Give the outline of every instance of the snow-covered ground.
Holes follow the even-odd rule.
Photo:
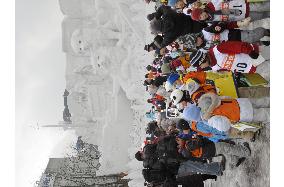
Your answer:
[[[226,164],[226,169],[223,176],[218,177],[217,181],[206,181],[206,186],[211,187],[262,187],[266,187],[270,186],[270,125],[269,123],[265,125],[261,132],[260,136],[255,141],[250,143],[250,147],[253,154],[243,162],[239,167],[235,168],[230,167],[229,163]],[[257,72],[261,74],[266,80],[270,80],[270,47],[264,47],[263,51],[261,52],[262,56],[267,60],[257,68]],[[250,24],[246,29],[253,29],[257,27],[261,26],[265,28],[270,28],[270,19],[263,19]]]
[[[97,144],[102,152],[101,167],[97,174],[109,174],[123,171],[129,173],[127,177],[132,179],[129,184],[133,187],[142,187],[144,181],[141,174],[142,164],[134,159],[134,154],[140,147],[145,135],[145,126],[147,122],[145,118],[145,112],[151,107],[145,102],[149,96],[142,85],[146,71],[145,67],[152,62],[153,56],[143,50],[145,44],[149,43],[154,37],[150,35],[146,15],[154,10],[153,4],[146,5],[143,0],[88,0],[84,1],[70,0],[60,0],[61,8],[66,17],[63,22],[63,50],[66,54],[66,89],[71,92],[68,98],[68,103],[72,117],[73,124],[79,126],[74,128],[77,135],[83,136],[83,140],[89,143]],[[219,178],[216,182],[208,181],[207,186],[237,186],[246,187],[253,186],[260,187],[269,186],[269,125],[267,125],[260,137],[255,143],[251,143],[252,156],[236,169],[227,168],[223,176]],[[269,69],[263,68],[260,73],[269,79]],[[258,23],[269,28],[269,19]],[[99,32],[108,33],[100,36]],[[79,11],[75,8],[79,6]]]

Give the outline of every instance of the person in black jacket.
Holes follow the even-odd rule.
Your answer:
[[[203,23],[195,21],[192,20],[191,17],[181,13],[178,13],[171,9],[170,7],[166,6],[161,6],[156,12],[148,15],[147,19],[151,21],[150,23],[150,27],[153,34],[157,34],[161,33],[165,36],[159,48],[163,48],[172,43],[177,37],[190,33],[197,33],[201,32],[202,29],[207,26],[207,23]]]

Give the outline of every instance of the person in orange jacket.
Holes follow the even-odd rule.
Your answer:
[[[168,91],[175,88],[181,88],[184,90],[186,90],[186,85],[192,82],[193,79],[196,83],[202,85],[206,83],[206,72],[189,72],[184,75],[180,75],[176,73],[174,73],[170,74],[167,80],[166,85],[166,91]]]
[[[170,97],[174,105],[180,104],[181,109],[187,106],[187,102],[186,99],[182,99],[188,94],[188,95],[190,98],[191,102],[198,103],[198,99],[204,94],[208,93],[212,93],[217,94],[216,89],[214,86],[207,84],[198,84],[197,81],[191,79],[191,80],[188,84],[184,85],[178,89],[177,89],[172,92]]]
[[[220,154],[225,155],[226,159],[231,160],[229,161],[233,164],[237,164],[239,159],[244,157],[245,158],[250,156],[251,152],[249,146],[249,145],[246,141],[243,145],[241,144],[233,144],[225,142],[213,142],[201,136],[195,136],[193,137],[187,136],[184,139],[185,135],[183,138],[177,138],[177,142],[179,146],[179,151],[183,156],[184,157],[190,159],[190,158],[201,159],[209,159],[215,157]]]
[[[225,132],[230,130],[232,124],[239,122],[262,122],[266,123],[270,121],[269,120],[270,108],[269,109],[270,102],[269,98],[238,98],[236,99],[221,97],[216,94],[212,93],[208,93],[201,96],[198,101],[198,106],[201,110],[201,116],[202,120],[206,120],[209,126],[211,126],[221,131],[225,131]]]

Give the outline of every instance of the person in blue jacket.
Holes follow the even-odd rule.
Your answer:
[[[252,141],[256,141],[255,140],[256,137],[259,132],[254,133],[256,132],[245,131],[243,132],[236,129],[232,127],[229,131],[221,131],[209,125],[208,122],[201,119],[200,108],[193,104],[190,105],[188,105],[183,111],[182,115],[185,120],[190,122],[190,128],[195,131],[199,134],[203,136],[207,136],[208,139],[214,142],[219,142],[217,141],[235,138],[240,138]]]
[[[213,142],[218,142],[222,140],[226,140],[230,138],[229,137],[225,132],[219,131],[216,129],[207,125],[206,122],[202,121],[196,122],[190,122],[190,123],[184,119],[180,119],[182,120],[178,121],[177,126],[178,129],[181,129],[182,133],[183,134],[194,134],[201,135]],[[185,137],[186,135],[179,135]]]

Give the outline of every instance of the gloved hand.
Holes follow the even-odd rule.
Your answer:
[[[254,51],[253,51],[248,55],[253,59],[257,59],[259,55],[260,54]]]
[[[147,17],[148,20],[150,21],[154,19],[155,15],[155,13],[151,13],[153,14],[148,14]]]
[[[252,18],[248,17],[246,18],[241,21],[237,21],[238,28],[239,27],[245,27],[249,25],[251,20],[251,19]]]

